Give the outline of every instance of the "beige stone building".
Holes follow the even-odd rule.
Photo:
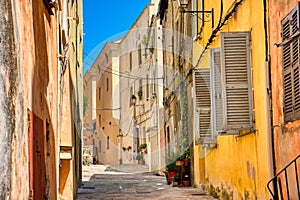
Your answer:
[[[82,1],[54,1],[46,0],[37,2],[9,1],[1,1],[0,17],[1,25],[0,32],[1,38],[7,38],[0,43],[0,49],[2,57],[0,61],[1,73],[1,80],[7,80],[1,83],[1,101],[0,105],[2,116],[0,122],[3,129],[0,140],[1,151],[1,158],[0,199],[57,199],[61,197],[65,199],[75,199],[77,187],[81,178],[80,157],[81,147],[82,89]]]
[[[120,72],[123,76],[120,75],[120,102],[121,112],[120,126],[122,138],[122,147],[121,160],[123,164],[130,163],[140,163],[139,160],[144,161],[149,167],[149,171],[158,171],[163,168],[164,162],[164,132],[162,118],[163,120],[163,76],[162,43],[162,31],[160,23],[156,18],[159,1],[151,1],[152,3],[145,8],[120,43]]]
[[[85,103],[84,107],[83,138],[83,159],[87,159],[91,156],[91,159],[96,158],[96,149],[94,148],[96,143],[95,139],[96,123],[96,93],[97,77],[98,71],[93,68],[89,69],[84,76],[84,82],[83,86],[84,90],[84,98],[83,96]],[[85,160],[83,160],[83,164],[87,164]]]
[[[97,163],[106,164],[118,164],[118,146],[119,124],[120,115],[119,112],[120,108],[119,103],[119,75],[118,40],[114,43],[107,43],[104,47],[92,67],[99,71],[97,79],[96,88],[96,124],[95,141],[96,157]]]

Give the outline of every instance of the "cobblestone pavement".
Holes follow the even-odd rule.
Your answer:
[[[147,174],[148,168],[146,165],[115,165],[111,166],[105,165],[93,165],[89,166],[83,166],[83,185],[78,189],[77,200],[83,200],[88,199],[97,200],[101,199],[110,200],[126,200],[128,199],[133,200],[144,199],[185,200],[213,200],[215,199],[202,193],[199,190],[192,187],[173,187],[166,184],[166,178],[162,176],[158,176],[148,173]]]

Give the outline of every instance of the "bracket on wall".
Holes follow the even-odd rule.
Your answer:
[[[204,11],[206,10],[200,11],[193,11],[185,10],[182,6],[182,8],[181,12],[184,13],[189,13],[196,14],[196,16],[200,18],[198,15],[198,13],[205,13],[208,14],[204,17],[211,17],[212,28],[214,28],[214,8],[213,8],[210,10]],[[204,20],[203,20],[203,22],[209,22]]]

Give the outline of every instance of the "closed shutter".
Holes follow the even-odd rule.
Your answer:
[[[221,56],[221,66],[223,86],[224,120],[224,131],[248,130],[253,129],[253,117],[252,94],[252,80],[251,76],[250,53],[250,32],[235,32],[229,33],[221,33],[221,43],[222,47]]]
[[[282,56],[283,58],[283,78],[284,100],[284,106],[285,122],[289,121],[300,118],[300,71],[299,57],[300,47],[300,37],[298,36],[295,37],[299,31],[300,25],[300,19],[299,10],[300,2],[291,12],[287,17],[282,20],[282,26],[283,50]]]
[[[284,97],[284,104],[285,120],[290,121],[293,117],[293,94],[292,79],[292,75],[291,54],[291,45],[292,44],[288,43],[283,46],[283,72],[284,70],[283,77]],[[291,34],[290,33],[290,27],[288,18],[286,18],[286,19],[282,21],[282,32],[283,40],[289,39]]]
[[[221,71],[221,65],[220,50],[219,48],[217,49],[211,49],[211,65],[210,69],[211,77],[211,105],[212,103],[211,125],[213,133],[211,133],[215,135],[222,132],[223,132],[223,107],[222,92]]]
[[[210,90],[209,92],[210,86],[210,73],[209,69],[200,69],[194,71],[195,83],[196,108],[198,113],[199,131],[199,138],[203,143],[206,139],[210,139],[211,137],[210,120],[211,122],[211,109]]]

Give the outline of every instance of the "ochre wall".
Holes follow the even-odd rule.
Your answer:
[[[208,183],[210,192],[216,192],[219,188],[223,195],[219,192],[219,197],[225,199],[227,196],[236,199],[248,198],[253,199],[268,199],[269,195],[266,188],[266,185],[270,177],[268,176],[270,164],[267,162],[268,158],[267,139],[269,132],[267,132],[267,121],[268,111],[265,104],[267,98],[265,91],[266,90],[265,79],[266,75],[263,69],[265,66],[265,41],[263,21],[264,17],[263,1],[256,1],[244,0],[233,15],[217,34],[209,48],[220,48],[220,32],[228,32],[247,31],[251,32],[251,64],[253,68],[252,78],[254,106],[255,110],[254,115],[256,132],[251,134],[240,137],[236,137],[236,135],[223,135],[217,137],[217,147],[209,150],[202,149],[201,145],[196,146],[194,154],[195,164],[195,182],[196,186]],[[199,59],[199,49],[204,48],[211,34],[211,28],[210,23],[205,22],[203,33],[202,35],[203,39],[197,42],[194,57],[194,63]],[[218,23],[220,10],[220,1],[205,1],[205,10],[210,10],[214,7],[215,15],[215,27]],[[209,67],[209,49],[205,53],[200,63],[200,68],[205,67]],[[236,1],[230,0],[224,0],[224,5],[223,18],[227,13],[231,5]]]

